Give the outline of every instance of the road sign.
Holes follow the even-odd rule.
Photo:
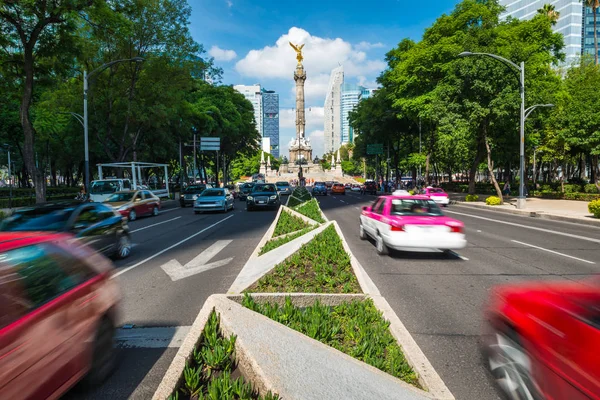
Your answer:
[[[200,137],[200,150],[203,151],[219,151],[220,149],[220,138],[218,137]]]
[[[367,154],[370,155],[382,154],[384,153],[383,148],[383,144],[368,144],[367,147]]]

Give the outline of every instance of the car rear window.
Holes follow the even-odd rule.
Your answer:
[[[199,185],[197,186],[190,186],[185,189],[184,193],[187,194],[198,194],[205,190],[207,186],[203,185]]]
[[[443,189],[439,188],[430,188],[429,191],[429,193],[445,193]]]
[[[258,184],[253,188],[253,192],[272,192],[272,193],[276,192],[276,190],[275,185],[271,184],[263,184],[265,185]]]
[[[434,201],[430,200],[416,199],[392,199],[392,207],[390,211],[390,215],[409,216],[442,216],[443,214],[441,210]]]
[[[200,194],[201,197],[220,196],[224,196],[224,191],[219,189],[208,189],[204,191],[203,191],[201,195]]]

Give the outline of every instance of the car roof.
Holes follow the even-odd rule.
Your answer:
[[[279,181],[275,183],[278,184],[288,184],[288,185],[290,184],[286,181]]]
[[[388,198],[406,200],[431,200],[428,196],[420,195],[387,195],[383,196],[380,196],[380,198]]]
[[[8,251],[13,249],[45,242],[52,241],[63,241],[73,237],[69,234],[49,232],[42,232],[29,231],[25,232],[0,232],[0,252]]]

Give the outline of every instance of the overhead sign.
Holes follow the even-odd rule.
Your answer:
[[[218,137],[200,137],[200,150],[203,151],[219,151],[220,149],[220,138]]]
[[[383,144],[368,144],[367,147],[367,154],[370,155],[384,154],[383,148]]]

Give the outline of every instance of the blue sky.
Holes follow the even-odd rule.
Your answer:
[[[434,2],[418,2],[406,0],[373,0],[369,1],[311,0],[300,1],[252,0],[189,0],[192,10],[190,30],[195,40],[201,43],[224,71],[223,84],[260,84],[267,89],[277,91],[280,95],[280,139],[281,155],[287,155],[288,144],[295,134],[293,117],[294,97],[293,71],[295,64],[295,53],[286,42],[305,43],[304,65],[307,73],[306,93],[307,121],[306,131],[313,144],[313,154],[321,156],[323,151],[323,106],[330,70],[339,64],[344,66],[346,82],[363,84],[368,87],[375,87],[375,79],[385,66],[384,55],[400,41],[407,37],[418,40],[426,27],[430,26],[442,13],[450,13],[459,0],[438,0]]]

